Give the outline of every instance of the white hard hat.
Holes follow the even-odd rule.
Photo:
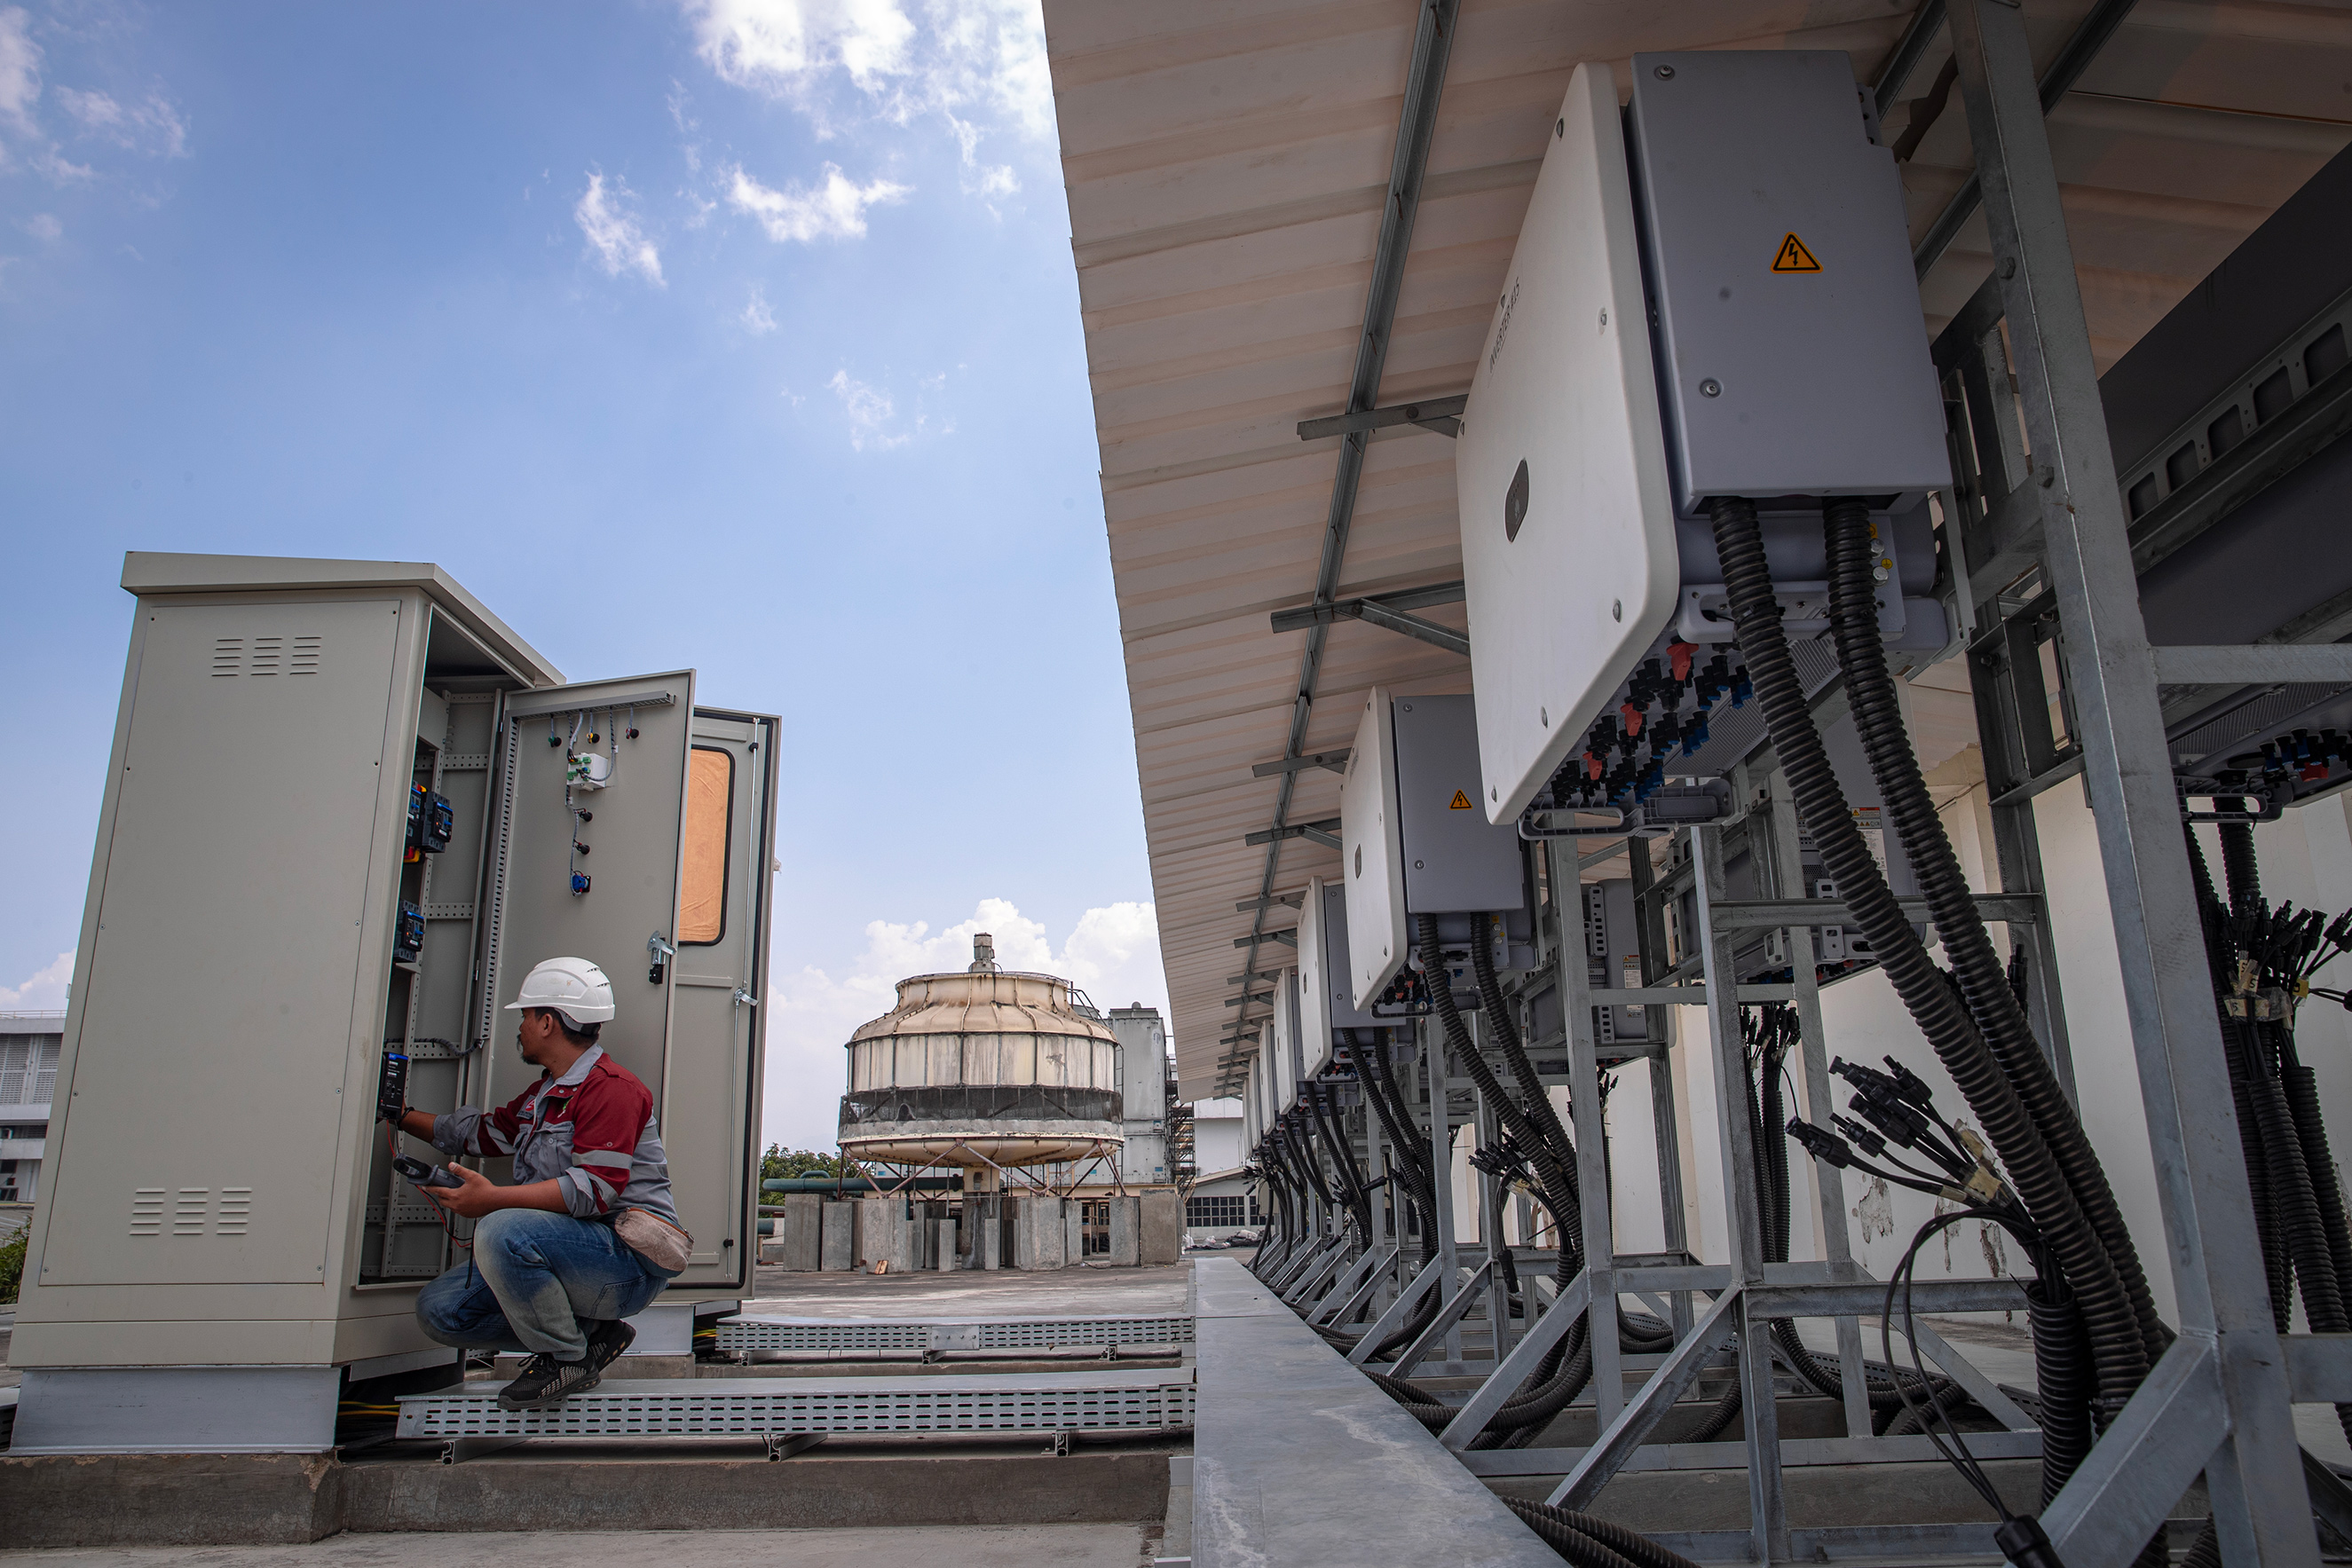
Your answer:
[[[503,1010],[546,1009],[557,1010],[576,1025],[610,1021],[615,1011],[613,990],[605,975],[596,964],[582,958],[565,956],[543,960],[525,977],[516,1000]]]

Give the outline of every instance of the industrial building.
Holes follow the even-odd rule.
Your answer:
[[[0,1205],[31,1205],[38,1196],[62,1040],[62,1012],[0,1013]]]

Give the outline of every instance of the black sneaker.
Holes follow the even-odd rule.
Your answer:
[[[594,1388],[601,1380],[601,1373],[592,1355],[574,1362],[560,1361],[543,1353],[529,1358],[520,1375],[498,1394],[498,1405],[507,1410],[536,1410],[552,1408],[572,1395]]]
[[[588,1362],[600,1375],[625,1353],[636,1336],[634,1327],[624,1321],[615,1320],[599,1322],[587,1338]]]

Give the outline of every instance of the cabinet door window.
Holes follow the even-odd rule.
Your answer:
[[[690,749],[688,767],[677,942],[684,946],[715,945],[724,937],[731,822],[732,754],[723,748],[697,747]]]

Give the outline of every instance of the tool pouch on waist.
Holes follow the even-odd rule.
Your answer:
[[[620,1240],[652,1267],[672,1275],[681,1272],[688,1265],[692,1239],[688,1233],[646,1209],[632,1207],[624,1209],[614,1221],[614,1230]]]

